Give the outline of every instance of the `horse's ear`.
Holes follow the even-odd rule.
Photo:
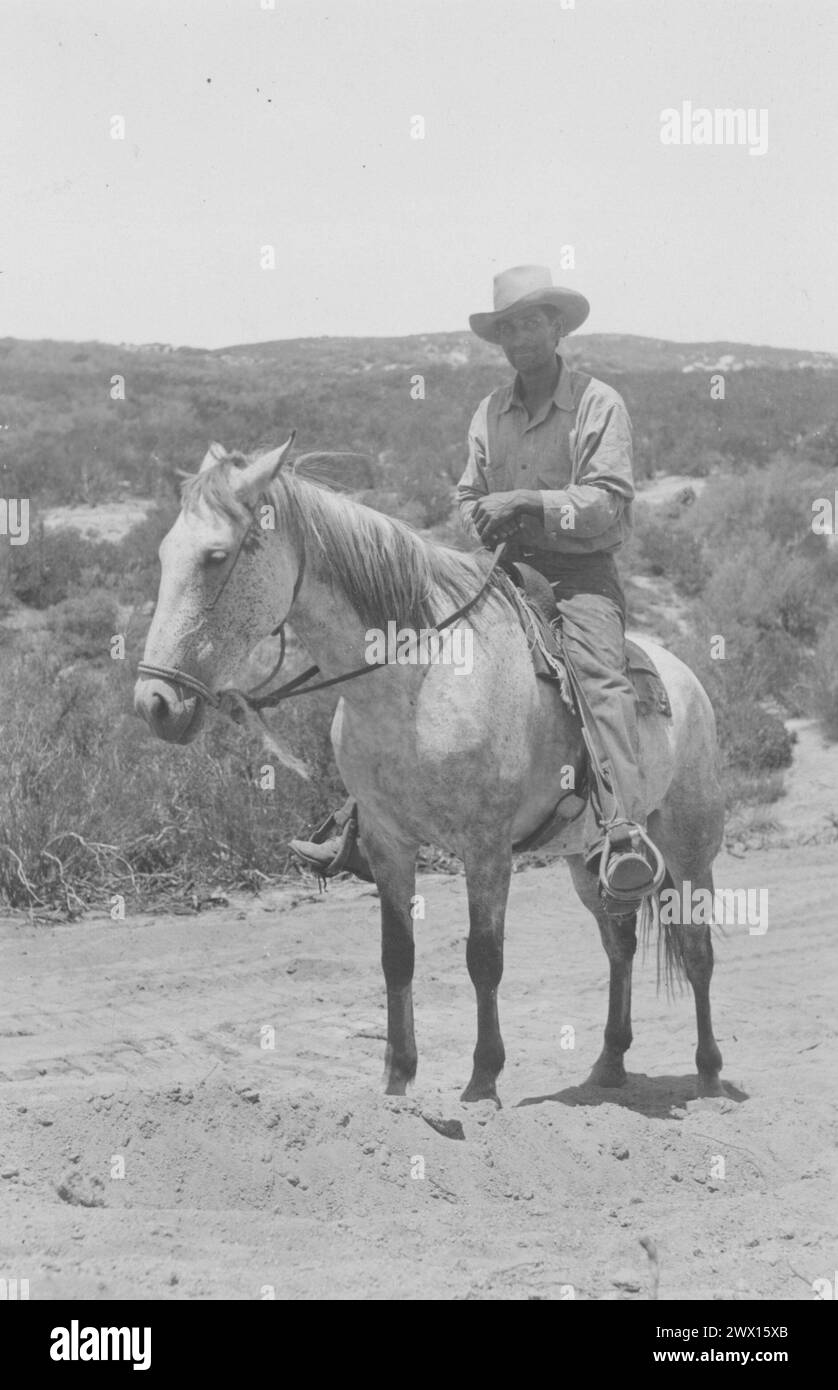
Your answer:
[[[285,443],[277,449],[259,456],[242,468],[233,485],[237,495],[243,499],[252,498],[265,489],[276,476],[285,462],[295,439],[296,431],[293,431]]]
[[[297,433],[294,428],[284,444],[267,454],[260,456],[257,461],[260,469],[260,474],[264,474],[266,482],[272,480],[281,469],[294,442]]]
[[[202,472],[220,462],[226,455],[226,451],[222,445],[216,442],[210,442],[207,453],[204,458],[198,472]]]

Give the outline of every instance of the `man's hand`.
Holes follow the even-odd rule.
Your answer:
[[[482,543],[488,546],[499,543],[515,535],[524,516],[528,514],[544,516],[540,494],[515,489],[515,491],[490,493],[480,499],[476,505],[471,518]]]
[[[472,515],[473,522],[482,543],[488,545],[506,540],[517,532],[519,521],[523,513],[519,491],[490,493],[479,500]]]

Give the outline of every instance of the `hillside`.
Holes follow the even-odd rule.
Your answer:
[[[427,362],[455,367],[502,362],[498,350],[468,331],[385,337],[327,337],[291,339],[232,345],[214,350],[172,346],[167,344],[121,345],[122,349],[141,354],[214,359],[236,366],[274,363],[292,371],[301,367],[352,373]],[[564,355],[575,365],[625,372],[764,369],[838,371],[838,354],[728,342],[679,343],[633,335],[611,334],[575,334],[565,344]]]
[[[131,495],[172,497],[171,468],[195,468],[211,438],[244,450],[272,444],[296,427],[300,449],[342,449],[366,453],[379,462],[383,506],[421,524],[434,524],[448,512],[451,484],[462,470],[467,426],[477,402],[510,372],[499,351],[466,332],[377,339],[320,338],[235,346],[220,350],[0,339],[0,487],[6,496],[29,496],[37,506],[98,503]],[[621,390],[634,421],[636,474],[640,479],[661,472],[704,476],[717,469],[762,466],[781,450],[832,467],[838,454],[837,358],[826,354],[728,343],[678,344],[624,335],[580,335],[567,341],[567,360],[601,376]],[[725,375],[725,399],[711,397],[710,374]],[[424,397],[411,397],[411,377],[422,375]]]

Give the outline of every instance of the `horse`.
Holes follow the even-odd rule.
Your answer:
[[[386,1095],[404,1095],[418,1069],[413,1014],[415,864],[420,844],[444,845],[463,860],[470,920],[465,959],[476,997],[477,1031],[472,1073],[461,1099],[499,1103],[496,1082],[506,1060],[498,1016],[505,918],[514,847],[544,823],[564,793],[563,769],[579,766],[583,751],[579,722],[552,684],[537,678],[520,613],[501,574],[487,576],[488,556],[435,545],[404,524],[285,468],[293,436],[280,449],[246,456],[212,444],[198,472],[183,483],[181,512],[160,546],[160,590],[135,688],[134,706],[156,736],[182,745],[197,737],[209,704],[216,704],[258,643],[287,623],[328,680],[358,669],[372,632],[432,629],[479,594],[464,620],[473,636],[470,670],[449,663],[382,662],[364,678],[344,681],[330,734],[339,771],[358,808],[359,834],[380,895],[381,958],[387,998]],[[671,719],[649,714],[639,720],[646,828],[664,858],[669,888],[687,882],[713,893],[712,865],[722,840],[724,816],[712,705],[696,676],[666,649],[637,637],[657,666],[669,696]],[[585,866],[583,816],[559,833],[555,845],[568,864],[576,893],[596,920],[610,967],[609,1002],[602,1049],[588,1083],[609,1088],[625,1084],[624,1055],[631,1043],[631,980],[639,914],[611,917],[604,909],[596,878]],[[725,1095],[719,1075],[723,1061],[712,1030],[710,992],[713,958],[710,924],[694,924],[683,909],[664,930],[657,916],[659,964],[692,987],[696,1008],[698,1095]]]

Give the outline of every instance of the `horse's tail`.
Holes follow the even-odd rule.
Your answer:
[[[656,941],[657,992],[663,983],[668,998],[672,997],[676,991],[680,992],[684,989],[686,970],[682,937],[673,924],[662,922],[660,912],[660,890],[643,899],[637,917],[638,936],[642,943],[644,956],[654,932]],[[662,886],[667,884],[668,875]]]

